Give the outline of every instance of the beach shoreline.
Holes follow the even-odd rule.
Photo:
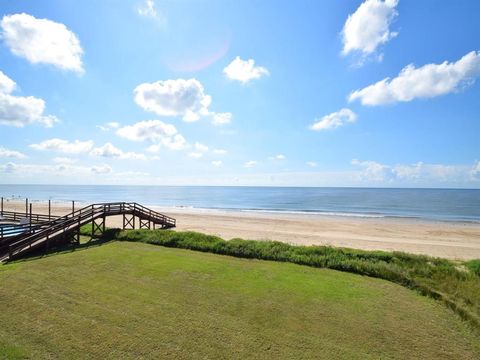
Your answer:
[[[228,240],[235,238],[255,240],[274,240],[296,245],[321,245],[369,250],[398,251],[461,260],[480,258],[480,223],[463,221],[448,221],[413,218],[343,216],[301,213],[283,213],[279,212],[208,209],[184,208],[172,208],[153,206],[151,208],[177,219],[177,231],[195,231],[218,236]],[[52,215],[64,215],[72,211],[72,202],[55,201],[51,203]],[[4,201],[4,210],[11,210],[25,212],[25,201],[8,199]],[[48,214],[48,201],[33,201],[32,213]],[[107,219],[107,227],[122,227],[122,218],[118,216]],[[89,204],[76,202],[75,210]]]

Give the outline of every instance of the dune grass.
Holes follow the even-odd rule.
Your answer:
[[[77,247],[68,251],[0,266],[0,358],[65,359],[129,358],[214,359],[220,358],[237,359],[405,359],[410,358],[433,359],[478,359],[480,355],[479,337],[460,319],[439,303],[393,283],[379,279],[327,269],[321,269],[282,262],[244,259],[201,252],[150,245],[137,242],[112,241],[90,246]],[[143,232],[117,233],[118,238],[131,239],[148,236]],[[176,239],[174,233],[156,232],[154,239]],[[251,257],[259,255],[247,249],[248,244],[231,242]]]
[[[131,230],[123,231],[112,229],[105,236],[122,241],[131,241],[233,256],[237,257],[279,261],[350,272],[388,280],[419,292],[442,302],[474,327],[480,332],[480,260],[475,260],[464,263],[444,259],[398,252],[368,251],[320,246],[295,246],[280,242],[268,241],[259,241],[236,239],[226,241],[218,237],[194,232],[159,231],[143,230]]]
[[[466,262],[465,265],[469,270],[479,276],[480,276],[480,259],[474,259],[476,260],[471,260]]]

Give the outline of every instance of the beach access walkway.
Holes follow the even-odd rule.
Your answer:
[[[112,216],[123,216],[123,229],[135,229],[137,217],[139,229],[166,229],[176,227],[175,219],[152,210],[137,203],[117,202],[111,203],[99,203],[90,205],[74,211],[64,216],[57,216],[10,211],[0,211],[0,220],[4,223],[0,228],[0,262],[16,259],[34,251],[44,250],[48,251],[52,246],[68,243],[80,243],[80,228],[87,224],[91,224],[91,232],[92,236],[105,234],[105,218]]]

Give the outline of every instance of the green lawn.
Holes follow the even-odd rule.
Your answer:
[[[309,359],[480,359],[480,340],[457,315],[440,303],[401,286],[382,280],[353,274],[286,263],[244,259],[131,242],[111,242],[103,245],[0,266],[0,358],[59,358],[63,359],[104,358],[150,358],[195,359],[208,358]]]

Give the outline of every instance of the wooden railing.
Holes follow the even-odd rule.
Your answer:
[[[16,227],[17,231],[22,229],[24,233],[8,237],[3,237],[0,242],[0,261],[11,259],[19,255],[24,252],[44,244],[48,250],[50,242],[55,240],[59,237],[67,238],[74,233],[79,234],[80,227],[86,224],[91,223],[100,218],[103,218],[103,226],[105,217],[120,215],[130,215],[134,218],[137,217],[142,220],[161,226],[161,228],[170,228],[176,226],[176,220],[165,215],[152,210],[137,203],[116,202],[118,203],[99,203],[90,205],[63,216],[58,217],[52,220],[40,222],[34,225],[32,223]]]
[[[23,212],[7,211],[6,212],[5,210],[0,212],[1,220],[14,221],[18,221],[25,218],[29,220],[31,219],[31,222],[37,223],[51,220],[57,218],[57,216],[43,214],[39,214],[35,213],[31,214]]]

